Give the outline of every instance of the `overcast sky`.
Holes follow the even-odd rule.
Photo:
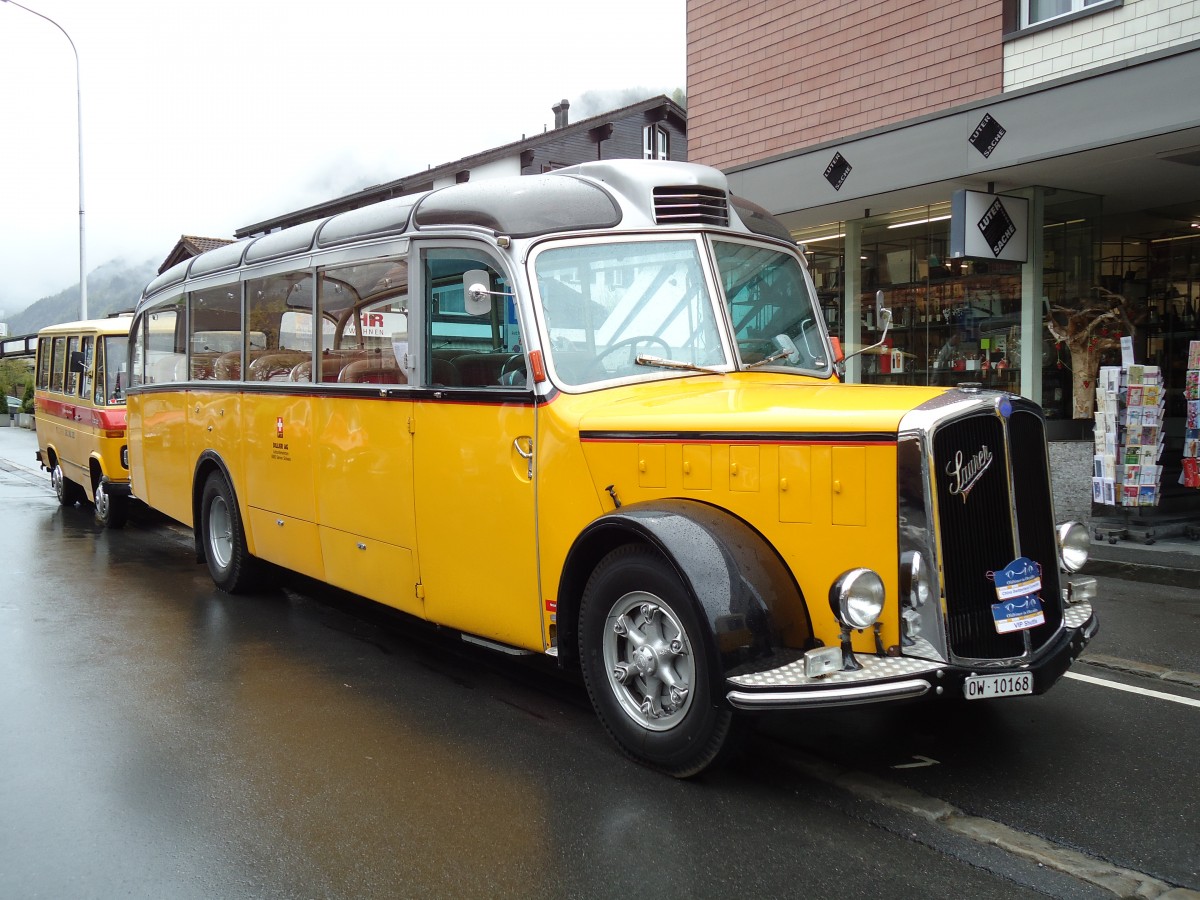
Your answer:
[[[240,226],[510,142],[553,125],[552,104],[567,97],[572,121],[685,85],[685,0],[569,0],[538,6],[465,0],[208,0],[189,4],[158,0],[17,0],[62,25],[78,50],[82,88],[85,215],[88,271],[114,258],[162,261],[182,233],[227,238]],[[34,301],[78,282],[78,188],[75,60],[64,34],[44,20],[0,0],[0,312],[14,314]]]

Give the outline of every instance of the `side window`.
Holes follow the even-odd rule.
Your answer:
[[[250,344],[247,355],[246,381],[311,381],[311,367],[313,344],[312,315],[312,277],[308,270],[275,275],[246,281],[246,306],[247,328]]]
[[[121,405],[125,402],[124,390],[128,384],[128,375],[126,371],[128,347],[130,339],[123,336],[109,336],[97,345],[102,366],[98,371],[96,386],[96,404]]]
[[[474,250],[437,248],[422,251],[425,314],[424,375],[427,384],[442,387],[484,388],[523,387],[527,384],[524,348],[510,287],[498,264],[485,254]],[[479,283],[489,293],[478,302],[467,297],[467,289]]]
[[[143,319],[145,330],[145,384],[161,384],[186,380],[186,359],[185,346],[182,340],[185,309],[183,296],[179,296],[149,311]]]
[[[318,271],[317,313],[322,325],[321,346],[312,380],[326,383],[392,385],[407,385],[409,369],[409,283],[407,258],[390,257],[346,266],[324,267]]]
[[[52,366],[50,382],[50,390],[62,393],[64,384],[64,373],[66,365],[66,337],[54,337],[52,348]]]
[[[93,379],[93,366],[96,362],[95,357],[95,342],[93,336],[87,335],[82,338],[82,349],[83,371],[80,375],[80,387],[79,394],[81,398],[91,400]]]
[[[78,336],[73,335],[67,338],[65,393],[72,395],[77,395],[79,391],[80,374],[79,370],[81,358],[79,354],[80,345]]]
[[[50,384],[52,349],[52,338],[40,338],[38,343],[37,374],[37,389],[46,390]]]
[[[243,335],[241,311],[241,284],[233,283],[190,293],[189,343],[190,347],[190,379],[197,380],[237,381],[242,378]],[[250,339],[251,350],[266,350],[266,335],[259,334],[259,340]]]

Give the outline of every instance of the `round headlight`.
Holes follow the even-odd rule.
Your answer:
[[[875,623],[882,611],[885,593],[882,579],[872,570],[865,568],[856,568],[846,572],[836,580],[830,592],[830,602],[832,610],[841,623],[849,627],[859,629],[867,628]]]
[[[1063,565],[1066,570],[1073,573],[1080,571],[1088,559],[1091,539],[1087,528],[1078,522],[1068,522],[1059,526],[1058,533],[1060,556]]]

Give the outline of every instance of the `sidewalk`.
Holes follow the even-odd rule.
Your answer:
[[[1084,571],[1089,574],[1186,587],[1200,587],[1200,541],[1180,536],[1157,539],[1153,544],[1121,539],[1114,544],[1093,539],[1090,559]],[[12,470],[13,466],[45,479],[46,489],[50,491],[49,476],[40,469],[36,460],[37,441],[34,431],[14,426],[0,428],[0,468]]]

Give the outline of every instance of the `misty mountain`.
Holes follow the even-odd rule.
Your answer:
[[[91,271],[88,276],[88,318],[103,318],[115,312],[132,311],[145,285],[157,275],[158,261],[148,260],[136,265],[122,260],[112,260]],[[80,316],[79,286],[74,285],[54,295],[42,298],[20,312],[8,318],[9,335],[21,335],[33,333],[49,325],[79,320]]]

